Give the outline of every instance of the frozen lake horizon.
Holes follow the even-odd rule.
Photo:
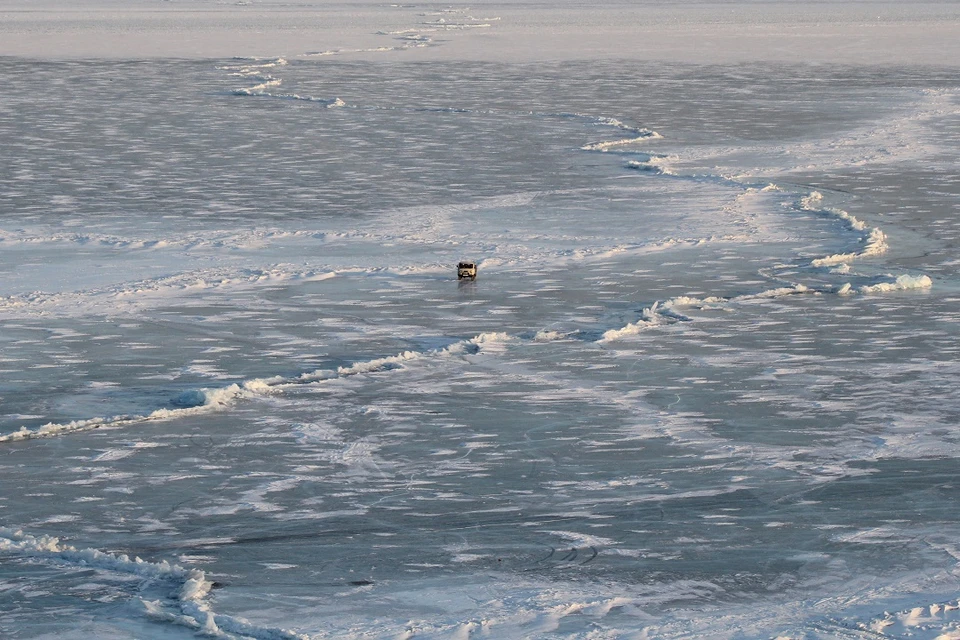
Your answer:
[[[797,638],[960,638],[958,379],[960,144],[959,10],[950,3],[603,3],[592,11],[570,2],[451,5],[97,2],[81,9],[47,0],[26,6],[0,1],[0,55],[9,81],[0,108],[0,633],[10,638]],[[477,261],[477,281],[457,281],[456,263]]]

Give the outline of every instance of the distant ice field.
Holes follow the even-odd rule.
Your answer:
[[[613,60],[547,63],[354,61],[319,51],[280,59],[3,61],[9,89],[0,96],[0,507],[0,630],[11,637],[232,638],[770,638],[955,637],[959,632],[957,477],[960,361],[957,357],[960,97],[953,67],[763,64],[700,65]],[[455,264],[465,258],[479,263],[478,280],[457,282]]]

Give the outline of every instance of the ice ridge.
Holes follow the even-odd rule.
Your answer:
[[[23,427],[16,431],[0,435],[0,443],[53,437],[105,427],[117,427],[131,425],[149,421],[175,418],[221,410],[232,404],[237,399],[264,392],[265,388],[259,380],[253,380],[220,388],[192,390],[182,393],[172,401],[178,408],[163,408],[144,415],[121,415],[78,420],[65,423],[47,423],[35,429]]]
[[[644,331],[679,321],[687,321],[692,320],[677,311],[685,307],[696,308],[708,308],[758,300],[775,299],[798,294],[823,294],[852,295],[856,293],[869,294],[932,288],[933,283],[929,276],[903,274],[892,280],[855,288],[849,283],[839,286],[811,287],[801,284],[773,288],[758,292],[729,297],[711,296],[701,298],[686,296],[677,296],[664,301],[656,301],[649,307],[644,308],[639,319],[620,328],[611,329],[604,332],[597,342],[603,344],[638,334]]]
[[[257,378],[218,388],[207,388],[185,391],[172,400],[176,408],[163,408],[144,415],[123,415],[77,420],[65,423],[48,423],[34,429],[22,427],[18,430],[0,436],[0,443],[53,437],[105,427],[121,427],[150,421],[171,419],[223,410],[240,400],[268,394],[279,390],[286,386],[307,384],[328,380],[403,368],[405,364],[418,360],[448,356],[477,354],[485,348],[512,340],[507,333],[482,333],[472,338],[456,342],[444,348],[424,351],[406,351],[396,355],[359,362],[333,369],[321,369],[291,377],[277,376],[269,378]]]
[[[655,131],[645,128],[636,127],[628,125],[614,118],[600,117],[594,119],[596,124],[604,126],[614,127],[627,133],[629,137],[616,139],[612,140],[589,143],[581,147],[581,150],[607,152],[615,148],[653,139],[662,139],[661,135]]]
[[[628,161],[626,167],[633,170],[666,175],[676,175],[673,170],[665,166],[668,161],[676,160],[676,157],[662,156],[652,156],[647,160],[643,161],[635,160]]]
[[[602,344],[640,333],[646,330],[666,324],[679,321],[690,321],[677,310],[686,307],[707,307],[754,300],[777,298],[792,295],[808,293],[821,293],[800,283],[793,286],[774,288],[755,293],[731,297],[712,296],[703,298],[698,298],[687,296],[679,296],[663,301],[656,301],[650,307],[644,308],[638,321],[617,329],[612,329],[604,332],[598,342]]]
[[[869,232],[861,250],[856,252],[830,255],[812,260],[811,265],[817,267],[839,265],[860,258],[880,255],[886,252],[889,247],[887,243],[885,234],[878,228],[870,228],[862,221],[842,209],[823,206],[823,196],[819,191],[814,191],[800,199],[798,206],[800,210],[821,213],[834,216],[846,222],[851,230],[865,232]]]
[[[859,291],[864,294],[879,293],[884,293],[896,291],[903,291],[917,289],[928,289],[932,287],[932,281],[930,277],[926,275],[914,276],[905,274],[899,276],[892,282],[882,282],[871,285],[860,286]],[[849,288],[844,290],[838,291],[838,293],[848,294],[852,292]],[[850,287],[849,283],[844,287]]]
[[[153,581],[168,581],[174,585],[173,606],[160,600],[151,601],[138,597],[144,613],[151,619],[178,624],[195,630],[207,636],[221,638],[233,638],[235,634],[260,640],[308,640],[308,636],[286,629],[257,626],[239,617],[216,613],[206,601],[213,584],[200,569],[183,567],[166,561],[153,562],[134,557],[87,548],[81,549],[61,542],[59,538],[45,535],[37,536],[26,534],[19,530],[0,528],[0,552],[19,554],[44,561],[91,568],[102,571],[134,575]]]

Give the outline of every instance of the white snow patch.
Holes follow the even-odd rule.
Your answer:
[[[897,291],[920,289],[928,289],[932,287],[932,281],[930,277],[926,275],[914,276],[904,274],[899,276],[892,282],[885,282],[872,285],[867,285],[860,287],[860,292],[865,294],[876,293],[883,293]]]

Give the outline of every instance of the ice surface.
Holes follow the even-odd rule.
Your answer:
[[[0,635],[6,637],[221,638],[945,638],[960,635],[957,399],[960,92],[956,74],[958,15],[952,3],[689,3],[440,5],[102,2],[79,9],[48,1],[0,4],[0,44],[8,88],[0,96],[0,540]],[[480,265],[477,281],[456,281],[455,264],[468,258]]]
[[[352,0],[335,3],[313,0],[290,3],[282,0],[161,2],[150,0],[86,0],[81,7],[65,0],[0,1],[0,55],[68,58],[209,58],[289,56],[346,56],[373,60],[396,54],[412,61],[481,60],[507,62],[603,59],[680,61],[710,64],[752,61],[783,62],[827,62],[843,64],[939,64],[960,58],[960,45],[956,40],[957,7],[951,2],[912,0],[904,2],[839,0],[830,2],[795,2],[791,0],[752,0],[741,2],[661,0],[592,3],[588,12],[579,1],[559,0],[548,3],[521,0],[444,5]]]

